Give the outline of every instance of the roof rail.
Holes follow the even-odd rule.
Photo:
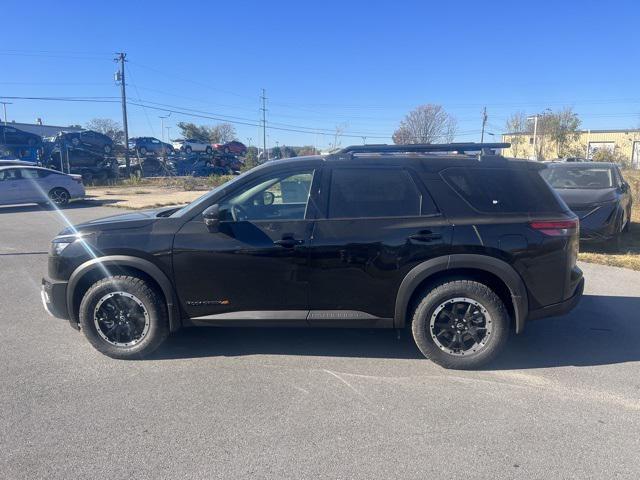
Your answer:
[[[354,154],[361,153],[417,153],[440,152],[455,152],[460,153],[479,152],[483,155],[489,155],[493,154],[492,150],[500,148],[508,148],[512,145],[509,143],[477,143],[470,142],[466,143],[424,143],[389,145],[385,143],[364,145],[352,145],[336,152],[332,156],[340,158],[352,157]]]
[[[378,144],[356,145],[346,147],[335,153],[337,155],[363,153],[411,153],[434,152],[457,152],[461,153],[470,152],[480,152],[484,154],[490,153],[489,150],[507,148],[511,147],[511,143],[481,143],[467,142],[465,143],[427,144]]]

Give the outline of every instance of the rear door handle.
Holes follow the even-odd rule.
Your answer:
[[[429,242],[442,239],[442,234],[435,233],[428,231],[422,231],[415,234],[409,236],[409,239],[414,241],[421,242]]]
[[[285,238],[280,239],[282,240],[277,240],[273,242],[276,245],[283,246],[281,247],[288,248],[292,248],[298,245],[304,244],[304,240],[296,239],[292,237],[287,237]]]

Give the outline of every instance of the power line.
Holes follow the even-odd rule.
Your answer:
[[[0,98],[6,99],[27,100],[57,101],[82,102],[93,102],[98,103],[102,102],[111,103],[118,103],[118,100],[110,100],[113,99],[118,99],[121,97],[113,96],[87,97],[46,97],[24,96],[1,96]]]
[[[150,120],[146,107],[143,107],[143,111],[147,121],[147,123],[151,131],[153,136],[155,136],[155,131]],[[129,68],[129,74],[132,86],[133,86],[135,90],[139,100],[142,102],[144,101],[141,97],[139,93],[138,89],[133,79],[131,68]],[[161,132],[161,136],[163,136],[163,132]]]
[[[174,113],[180,115],[195,117],[241,125],[256,127],[262,127],[261,123],[230,120],[216,116],[207,115],[192,113],[164,107],[158,107],[132,102],[128,102],[129,104],[139,106],[146,106],[147,108]],[[292,128],[278,127],[270,124],[265,128],[272,130],[284,131],[311,134],[317,133],[323,135],[329,134],[307,127],[301,127],[297,129]],[[341,134],[341,136],[353,138],[361,138],[360,135]],[[391,138],[391,135],[386,135],[384,136],[371,136],[371,138],[382,138],[386,139]],[[305,130],[301,129],[303,128],[308,128]]]

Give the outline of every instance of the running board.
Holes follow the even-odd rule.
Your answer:
[[[309,327],[352,328],[393,328],[393,319],[378,317],[365,312],[349,310],[274,310],[270,311],[246,311],[230,312],[196,317],[189,319],[190,324],[202,326],[228,326],[232,324],[236,326],[262,326]]]

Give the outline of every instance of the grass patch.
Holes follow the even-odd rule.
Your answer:
[[[207,177],[193,177],[189,176],[181,177],[164,177],[142,178],[134,176],[128,179],[120,180],[109,186],[110,189],[127,188],[134,187],[138,188],[151,187],[160,187],[174,189],[184,191],[208,191],[230,180],[235,177],[231,175],[215,175]]]

